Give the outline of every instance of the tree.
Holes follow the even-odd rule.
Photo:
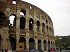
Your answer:
[[[70,36],[56,36],[56,42],[55,40],[56,46],[57,47],[65,48],[69,46],[70,46]]]

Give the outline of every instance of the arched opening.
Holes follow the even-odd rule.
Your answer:
[[[11,25],[12,23],[12,26],[16,26],[16,15],[15,14],[11,14],[9,18],[10,22]]]
[[[46,25],[48,22],[48,20],[46,20]]]
[[[48,34],[48,26],[46,26],[47,32]]]
[[[33,50],[35,47],[35,42],[33,38],[30,38],[29,41],[29,50]]]
[[[30,4],[30,9],[32,9],[32,6]]]
[[[42,23],[42,32],[45,33],[45,25],[46,24]]]
[[[13,0],[12,3],[15,4],[16,4],[16,0]]]
[[[20,14],[20,15],[24,15],[22,16],[26,15],[26,11],[23,9],[21,9]]]
[[[21,42],[20,49],[21,47],[24,51],[26,48],[26,39],[24,37],[20,37],[19,42],[20,44]]]
[[[25,17],[21,17],[20,20],[20,29],[25,29],[25,25],[26,21]]]
[[[40,31],[40,22],[38,20],[36,23],[36,27],[37,31]]]
[[[0,50],[1,48],[1,42],[2,38],[0,34]]]
[[[47,44],[45,39],[44,41],[44,48],[45,52],[47,48]]]
[[[9,36],[12,49],[12,50],[16,50],[16,38],[12,36]]]
[[[29,21],[29,30],[33,31],[31,30],[33,30],[33,26],[34,22],[32,18],[30,18]]]
[[[53,42],[51,40],[51,48],[53,48]]]
[[[5,15],[3,11],[0,11],[0,20],[5,18]]]
[[[48,39],[48,50],[50,50],[50,41]]]
[[[38,40],[38,50],[41,52],[42,51],[41,46],[41,40]]]

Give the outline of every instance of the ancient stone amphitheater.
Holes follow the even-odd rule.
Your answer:
[[[14,50],[12,51],[16,50],[19,51],[24,50],[22,51],[27,50],[35,50],[40,52],[43,51],[47,51],[51,48],[55,48],[55,42],[54,33],[53,24],[51,19],[44,11],[37,7],[29,3],[25,2],[21,0],[0,0],[0,50],[6,50],[4,51],[9,50]]]

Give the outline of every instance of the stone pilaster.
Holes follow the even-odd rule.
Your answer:
[[[47,46],[46,44],[46,49],[48,52],[48,39],[46,42]]]
[[[29,38],[26,38],[26,49],[29,50]]]
[[[10,30],[6,27],[3,27],[2,30],[2,38],[1,49],[9,49],[8,46],[8,41],[9,35],[8,30]]]
[[[26,9],[26,25],[25,29],[28,30],[29,30],[29,9]]]
[[[51,39],[50,41],[50,50],[52,48]]]
[[[42,25],[41,21],[42,19],[41,14],[40,17],[40,31],[42,34]]]
[[[18,50],[18,45],[19,47],[18,43],[19,39],[20,35],[19,37],[20,29],[20,10],[17,10],[17,14],[16,23],[16,50]]]
[[[38,50],[38,41],[36,37],[35,42],[35,49]]]
[[[44,41],[43,39],[41,43],[42,51],[44,51]]]

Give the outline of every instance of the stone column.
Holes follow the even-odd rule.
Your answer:
[[[46,48],[47,52],[48,50],[48,40],[45,42],[47,43]]]
[[[8,49],[8,40],[7,42],[9,35],[8,30],[10,30],[6,27],[3,27],[2,30],[1,34],[2,32],[1,36],[2,34],[2,38],[1,49]]]
[[[26,19],[26,25],[25,29],[28,30],[29,30],[29,9],[26,9],[26,17],[25,15]]]
[[[43,39],[41,43],[42,51],[44,51],[44,41]]]
[[[19,39],[20,35],[19,37],[20,29],[20,10],[17,10],[17,14],[16,21],[16,50],[18,50],[18,49],[19,44],[18,46],[19,41],[18,43]]]
[[[50,41],[50,50],[52,48],[51,39]]]
[[[42,25],[41,21],[42,19],[41,14],[40,17],[40,31],[42,34]]]
[[[37,31],[36,26],[36,11],[34,9],[34,32],[36,32]]]
[[[35,42],[35,49],[38,50],[38,41],[36,37]]]
[[[26,41],[26,49],[29,50],[29,38],[27,36]]]

